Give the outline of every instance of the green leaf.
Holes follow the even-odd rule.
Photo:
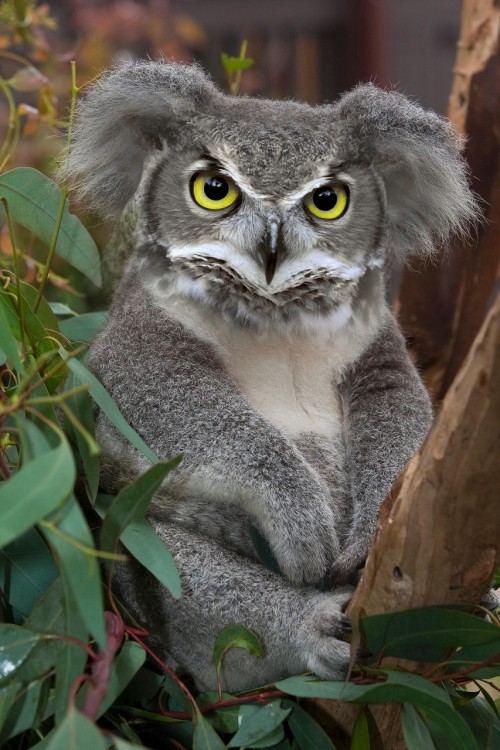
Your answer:
[[[417,710],[412,705],[405,703],[402,707],[402,727],[404,737],[408,750],[434,750],[435,746],[427,726]]]
[[[225,53],[221,53],[221,61],[225,71],[228,75],[232,75],[236,72],[244,70],[250,68],[254,63],[253,59],[247,58],[243,58],[231,56]]]
[[[29,230],[45,244],[50,245],[59,209],[61,191],[55,183],[37,170],[32,168],[21,167],[0,175],[0,196],[7,198],[10,212],[15,221]],[[98,251],[93,239],[78,218],[70,213],[66,203],[55,252],[81,272],[97,286],[101,286],[100,261]]]
[[[130,554],[160,581],[170,592],[176,598],[180,598],[182,591],[180,577],[170,550],[159,537],[145,518],[130,524],[122,534],[120,540]],[[114,498],[99,493],[96,502],[95,509],[103,518],[107,508]]]
[[[0,624],[0,683],[6,682],[13,678],[15,673],[26,660],[39,642],[41,635],[16,625],[8,624]]]
[[[90,750],[106,750],[106,745],[103,736],[95,724],[73,707],[70,707],[67,714],[62,723],[58,726],[45,747],[45,750]]]
[[[163,481],[173,468],[179,465],[181,458],[177,457],[168,462],[156,463],[129,485],[119,492],[105,516],[100,537],[102,550],[113,551],[118,540],[129,524],[143,518],[146,513],[154,495],[160,487]]]
[[[36,728],[51,712],[47,707],[49,696],[50,679],[40,679],[22,687],[11,703],[7,719],[0,735],[0,743],[23,732]]]
[[[220,673],[222,666],[222,661],[225,654],[232,648],[242,648],[249,652],[252,656],[261,657],[263,654],[263,649],[257,636],[247,628],[238,624],[230,624],[224,628],[218,635],[215,642],[213,654],[213,659],[216,667],[217,673]]]
[[[8,604],[24,617],[28,615],[35,603],[57,576],[57,568],[47,547],[35,529],[31,529],[0,550],[0,588],[8,598]]]
[[[20,337],[18,331],[18,321],[12,319],[12,312],[7,300],[5,292],[0,293],[0,346],[9,361],[16,372],[20,374],[24,374],[24,369],[18,349]]]
[[[66,440],[62,440],[59,446],[28,463],[8,480],[0,485],[0,515],[2,519],[0,530],[0,547],[4,546],[25,532],[36,523],[59,507],[72,492],[76,476],[76,471],[73,456]]]
[[[497,750],[500,746],[500,721],[497,714],[496,707],[490,696],[487,697],[491,700],[489,702],[482,697],[477,697],[459,709],[460,716],[464,719],[471,730],[476,740],[478,747],[482,750]]]
[[[61,333],[72,341],[76,341],[90,343],[105,324],[108,317],[108,312],[95,312],[91,313],[85,313],[60,322]]]
[[[296,744],[300,750],[309,750],[313,748],[316,750],[335,750],[335,746],[324,730],[319,726],[312,716],[297,704],[290,701],[284,700],[283,707],[291,709],[291,713],[288,718],[287,723],[295,739]]]
[[[20,687],[19,683],[12,681],[0,688],[0,742],[6,739],[2,730],[12,707],[14,699]]]
[[[106,648],[106,634],[104,620],[102,591],[98,561],[93,551],[95,549],[92,535],[79,505],[73,497],[65,508],[65,514],[58,522],[55,528],[46,525],[42,525],[42,532],[56,555],[61,573],[73,590],[77,606],[83,621],[103,649]]]
[[[118,750],[143,750],[144,746],[135,744],[113,736],[114,747]]]
[[[76,394],[67,399],[68,407],[79,421],[86,433],[83,433],[66,418],[65,425],[67,434],[76,444],[78,454],[83,466],[90,500],[95,501],[99,484],[99,474],[100,468],[98,456],[98,447],[95,441],[95,430],[92,401],[88,393],[84,391]],[[65,390],[71,390],[76,384],[74,376],[71,372],[65,384]]]
[[[97,718],[103,715],[112,705],[130,682],[134,676],[143,665],[146,657],[146,653],[142,647],[137,643],[132,641],[128,641],[124,643],[122,648],[113,662],[110,679],[106,696],[100,706]]]
[[[107,391],[92,373],[84,366],[82,362],[73,357],[67,361],[68,368],[73,372],[78,382],[86,384],[92,397],[111,422],[125,438],[147,458],[153,463],[157,463],[159,459],[136,432],[126,421],[111,397]],[[68,353],[61,347],[61,356],[67,357]]]
[[[271,745],[259,743],[264,740],[266,744],[269,735],[282,725],[291,712],[291,709],[285,709],[281,708],[280,701],[276,700],[264,705],[244,705],[240,707],[240,713],[241,721],[239,729],[228,744],[228,748],[244,746],[253,747],[266,747]],[[280,741],[281,737],[277,737],[272,744],[275,744]]]
[[[370,750],[371,745],[370,741],[369,728],[366,712],[364,707],[361,707],[357,716],[351,740],[350,750]]]
[[[88,632],[79,613],[75,597],[75,593],[67,581],[59,577],[38,601],[25,622],[25,626],[36,632],[68,635],[86,644]],[[42,674],[55,666],[56,678],[54,705],[56,722],[60,724],[67,710],[68,696],[70,688],[77,676],[83,673],[87,658],[86,652],[80,647],[71,643],[53,640],[48,642],[41,642],[34,653],[40,670],[37,674]],[[36,666],[32,655],[29,660],[31,670]],[[24,677],[27,665],[20,669]]]
[[[385,681],[366,685],[358,685],[348,682],[321,681],[314,677],[292,677],[275,683],[277,688],[297,697],[325,698],[358,703],[375,703],[408,702],[416,705],[429,706],[434,708],[438,705],[446,707],[452,707],[450,699],[443,689],[416,674],[394,670],[379,672],[380,676],[386,676]]]
[[[193,750],[226,750],[226,746],[222,740],[210,724],[199,711],[194,717],[193,736]]]
[[[423,706],[418,708],[429,729],[432,738],[438,750],[449,750],[450,747],[454,750],[484,750],[479,748],[468,725],[456,710],[450,709],[443,710],[443,707],[435,707]]]
[[[466,612],[439,607],[422,608],[360,618],[360,625],[366,646],[370,652],[376,655],[392,656],[421,661],[436,661],[441,659],[449,649],[462,646],[473,646],[486,643],[496,643],[500,651],[500,627]]]

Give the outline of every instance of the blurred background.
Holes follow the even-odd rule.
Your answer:
[[[330,100],[360,80],[372,80],[383,86],[394,86],[439,112],[445,113],[458,34],[461,0],[299,0],[54,0],[49,3],[62,31],[79,48],[77,57],[86,68],[98,70],[117,57],[165,56],[183,60],[198,59],[219,82],[224,83],[219,53],[238,54],[241,38],[249,39],[248,54],[256,64],[244,77],[242,92],[276,97],[295,97],[311,102]]]

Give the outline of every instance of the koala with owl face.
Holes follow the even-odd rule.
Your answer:
[[[191,672],[201,689],[215,686],[212,646],[221,628],[236,621],[254,630],[264,643],[265,655],[259,660],[236,648],[225,657],[224,687],[237,691],[307,670],[334,680],[345,673],[350,648],[340,639],[350,626],[343,612],[352,588],[343,586],[320,592],[315,585],[326,578],[342,585],[354,580],[372,541],[379,507],[394,479],[423,441],[431,422],[430,400],[406,352],[404,340],[385,300],[384,273],[392,259],[429,254],[454,231],[463,229],[476,211],[457,137],[444,120],[397,95],[364,84],[327,106],[225,96],[197,66],[145,62],[125,65],[104,75],[81,102],[66,167],[70,183],[82,199],[109,220],[124,216],[130,231],[126,264],[111,307],[109,322],[92,346],[90,364],[132,426],[162,460],[183,453],[183,463],[169,475],[151,508],[151,521],[176,558],[184,593],[178,601],[133,561],[119,567],[117,588],[138,620],[151,631],[158,651],[180,670]],[[98,436],[102,451],[102,482],[113,492],[147,468],[148,462],[99,413]],[[257,557],[253,532],[266,541],[282,574],[266,568]]]

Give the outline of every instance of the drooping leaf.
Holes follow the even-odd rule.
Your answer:
[[[90,500],[94,501],[97,494],[99,482],[99,468],[98,449],[95,439],[95,429],[92,402],[88,393],[84,391],[67,398],[67,405],[82,426],[84,433],[71,423],[69,419],[66,420],[66,432],[76,444],[79,456],[82,462]],[[69,390],[77,386],[74,376],[71,372],[66,382],[65,390]]]
[[[76,476],[76,471],[73,456],[66,440],[61,440],[59,446],[27,463],[22,469],[0,485],[0,513],[2,520],[0,528],[0,547],[4,546],[25,532],[37,522],[58,508],[72,492]]]
[[[467,612],[439,607],[428,607],[417,609],[390,613],[361,618],[360,625],[368,651],[376,655],[393,656],[425,661],[441,660],[448,649],[463,646],[472,646],[488,643],[496,643],[500,651],[500,628]]]
[[[12,77],[8,79],[8,84],[17,91],[25,93],[38,91],[49,83],[49,79],[33,66],[29,65],[18,69]]]
[[[81,342],[90,343],[105,324],[108,317],[108,312],[94,312],[92,313],[85,313],[65,320],[60,323],[60,330],[69,340]]]
[[[104,622],[103,601],[99,567],[96,555],[93,552],[95,548],[91,532],[79,505],[73,497],[66,505],[64,516],[57,523],[56,527],[42,525],[42,532],[56,555],[61,573],[73,590],[77,606],[83,621],[102,648],[106,648],[106,635]]]
[[[263,649],[257,636],[247,628],[238,624],[230,624],[224,628],[217,636],[214,647],[213,657],[217,672],[220,673],[222,666],[222,661],[224,656],[230,649],[237,648],[243,648],[255,657],[261,657],[263,654]]]
[[[15,681],[11,681],[0,688],[0,743],[6,739],[3,729],[5,723],[13,704],[16,695],[20,689],[21,685]]]
[[[20,167],[0,175],[0,196],[4,196],[8,201],[9,209],[14,220],[29,230],[45,244],[50,245],[59,209],[61,190],[54,182],[37,170],[29,167]],[[70,213],[66,203],[56,248],[56,253],[81,272],[97,286],[101,286],[100,260],[97,248],[92,238],[78,218]]]
[[[419,711],[427,726],[437,750],[447,750],[451,747],[455,750],[483,750],[483,748],[479,748],[467,723],[458,712],[450,709],[443,710],[443,707],[435,706],[420,706]]]
[[[412,705],[405,703],[402,707],[402,727],[404,737],[408,750],[434,750],[435,746],[427,726],[417,710]]]
[[[466,722],[473,734],[480,750],[497,750],[500,746],[500,721],[494,702],[489,695],[489,701],[482,696],[479,696],[463,706],[459,710],[459,714]]]
[[[350,750],[370,750],[371,745],[370,740],[369,727],[366,712],[364,707],[361,707],[358,713],[355,724],[351,740]]]
[[[46,750],[93,750],[106,750],[106,745],[103,736],[95,724],[73,707],[70,707],[66,716],[63,721],[55,730],[46,746]]]
[[[111,397],[107,391],[97,379],[85,366],[82,362],[74,358],[70,358],[67,363],[69,368],[74,374],[76,379],[79,383],[86,384],[92,397],[111,422],[126,439],[135,447],[148,459],[153,463],[157,463],[160,460],[126,421]],[[66,357],[67,353],[61,346],[61,355]]]
[[[106,513],[101,531],[101,549],[109,551],[114,550],[116,543],[129,524],[143,518],[146,513],[154,495],[172,469],[179,465],[181,458],[177,457],[168,462],[156,463],[134,481],[123,489],[116,497]]]
[[[29,630],[13,624],[0,624],[0,685],[12,679],[15,675],[16,670],[18,670],[38,644],[40,640],[40,635]]]
[[[144,746],[140,745],[115,737],[113,737],[113,741],[115,750],[143,750]]]
[[[120,540],[130,554],[160,581],[176,599],[181,596],[181,581],[172,555],[170,551],[151,526],[147,519],[141,519],[128,525],[127,529],[120,535]],[[104,517],[106,510],[114,498],[100,493],[97,498],[95,508],[101,517]]]
[[[29,529],[28,531],[0,550],[0,588],[4,593],[8,592],[8,602],[23,618],[27,616],[35,603],[57,576],[57,568],[47,547],[35,529]]]
[[[0,346],[5,354],[7,359],[19,374],[24,374],[24,369],[19,351],[19,343],[20,339],[19,334],[15,335],[13,330],[16,330],[18,324],[12,320],[9,315],[10,309],[5,297],[7,293],[0,291]]]
[[[283,700],[283,704],[284,708],[290,708],[291,712],[288,718],[287,722],[297,745],[300,750],[308,750],[313,747],[316,750],[335,750],[335,746],[324,730],[320,727],[310,714],[297,704],[290,701]]]
[[[226,746],[225,744],[204,716],[199,712],[194,716],[193,737],[193,750],[226,750]]]
[[[274,737],[270,737],[271,733],[278,729],[289,715],[292,709],[282,709],[279,700],[275,700],[265,705],[241,705],[240,710],[241,723],[238,730],[228,744],[228,748],[245,746],[254,747],[268,747],[280,741],[280,733]],[[264,740],[264,744],[260,743]],[[273,741],[267,744],[272,739]]]

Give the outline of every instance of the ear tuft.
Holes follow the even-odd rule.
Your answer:
[[[162,146],[163,140],[174,142],[191,118],[208,107],[222,94],[198,66],[161,62],[137,62],[123,65],[105,73],[97,82],[91,85],[78,105],[74,129],[67,153],[60,170],[60,177],[67,180],[79,200],[104,217],[113,218],[118,216],[139,185],[146,157]]]
[[[362,159],[371,162],[384,181],[387,198],[388,225],[387,230],[387,251],[403,259],[411,255],[432,255],[436,249],[446,243],[452,233],[468,233],[479,215],[478,204],[468,185],[468,167],[461,154],[463,142],[448,121],[433,112],[424,110],[399,93],[381,90],[371,84],[364,84],[345,94],[336,106],[336,114],[345,138],[345,146],[355,159]]]

